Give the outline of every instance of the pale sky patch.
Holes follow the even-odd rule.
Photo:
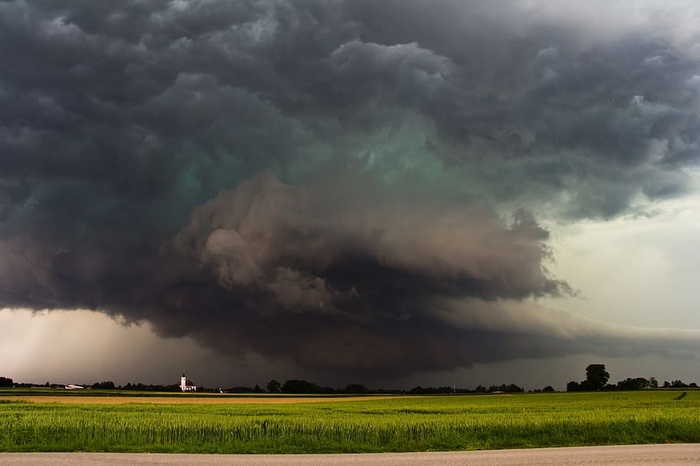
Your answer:
[[[597,222],[591,221],[569,226],[553,226],[556,261],[552,268],[555,274],[565,280],[580,293],[577,297],[542,300],[550,306],[575,312],[601,321],[635,326],[693,328],[700,329],[700,295],[697,291],[698,281],[697,271],[700,267],[700,199],[699,193],[685,198],[659,203],[654,216],[627,216],[608,221]]]

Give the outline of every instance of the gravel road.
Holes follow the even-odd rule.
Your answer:
[[[0,453],[0,466],[95,466],[99,465],[134,466],[178,465],[199,466],[329,466],[482,466],[548,465],[567,466],[596,465],[635,466],[652,465],[679,466],[700,465],[700,444],[677,444],[669,445],[615,446],[461,452],[319,455],[199,455],[177,454],[123,454],[99,453]]]

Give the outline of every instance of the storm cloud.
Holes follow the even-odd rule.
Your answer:
[[[686,195],[697,188],[688,174],[700,160],[700,36],[692,26],[698,8],[672,9],[655,2],[616,5],[536,2],[249,0],[235,3],[217,0],[132,2],[0,1],[0,307],[43,309],[91,309],[133,321],[148,321],[161,336],[187,336],[224,354],[280,357],[304,367],[349,373],[409,373],[452,369],[480,362],[592,352],[599,354],[697,353],[697,339],[607,327],[536,305],[537,298],[572,294],[576,288],[552,275],[552,244],[543,220],[571,224],[584,220],[651,214],[654,203]]]

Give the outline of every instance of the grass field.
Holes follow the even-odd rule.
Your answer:
[[[305,397],[300,399],[271,397],[256,398],[232,396],[207,397],[177,396],[160,397],[98,396],[38,397],[34,394],[18,395],[0,391],[0,451],[84,451],[226,453],[308,453],[461,450],[590,445],[686,442],[700,442],[700,392],[657,391],[518,395],[361,398],[342,400],[337,397],[316,399]]]

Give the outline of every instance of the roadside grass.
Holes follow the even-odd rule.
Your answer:
[[[31,451],[172,452],[183,453],[318,453],[462,450],[623,444],[700,442],[700,391],[690,391],[683,397],[672,391],[641,391],[637,392],[572,393],[516,395],[412,397],[295,404],[272,404],[261,398],[258,404],[220,404],[215,401],[205,404],[168,404],[121,403],[85,404],[50,402],[13,401],[5,400],[0,392],[0,452]]]

